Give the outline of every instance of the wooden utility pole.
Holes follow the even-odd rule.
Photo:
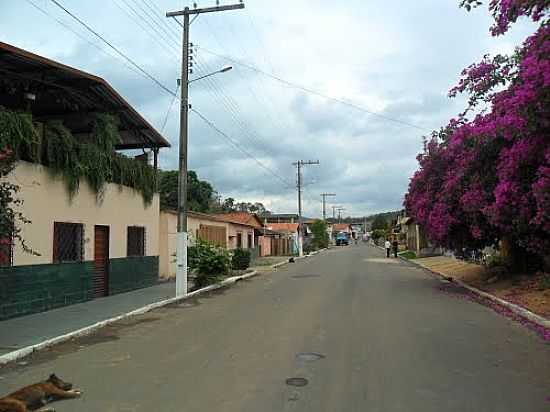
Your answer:
[[[340,207],[336,210],[338,210],[338,220],[340,224],[341,222],[341,212],[345,210],[345,208],[341,207]]]
[[[335,221],[336,217],[335,211],[341,207],[342,206],[332,206],[333,212],[333,221]]]
[[[332,196],[336,196],[336,194],[332,193],[323,193],[321,194],[323,205],[322,213],[323,217],[324,222],[326,219],[326,197]]]
[[[183,38],[181,80],[180,136],[179,141],[179,163],[177,219],[176,260],[176,296],[183,296],[187,294],[187,245],[188,241],[187,234],[187,171],[188,149],[188,112],[189,108],[188,99],[189,73],[189,40],[190,16],[206,13],[217,12],[229,10],[242,9],[244,5],[241,0],[241,3],[233,5],[188,9],[188,7],[181,11],[172,12],[166,13],[166,17],[172,17],[183,16]]]
[[[298,244],[298,248],[299,256],[303,256],[303,233],[302,210],[302,201],[301,197],[302,193],[302,174],[301,176],[303,166],[308,165],[318,165],[321,163],[318,161],[306,161],[300,160],[291,164],[297,167],[297,181],[298,201],[299,223]]]

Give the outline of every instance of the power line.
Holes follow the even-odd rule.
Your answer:
[[[170,104],[164,119],[161,128],[160,133],[162,134],[164,130],[168,120],[170,112],[171,112],[174,103],[178,98],[177,93],[178,93],[180,85],[178,83],[178,86],[176,90],[176,94],[173,97]]]
[[[237,72],[253,98],[260,107],[264,105],[265,109],[260,111],[268,122],[273,126],[272,130],[286,130],[290,136],[293,132],[286,122],[286,116],[281,116],[278,112],[272,100],[266,98],[268,93],[262,83],[268,80],[263,77],[254,76],[254,79],[248,78],[240,71],[238,69]],[[213,38],[220,48],[223,48],[222,43],[219,39],[214,29],[207,19],[203,20],[208,28],[208,32]],[[259,80],[258,85],[260,89],[260,93],[256,88],[253,80]],[[236,39],[236,43],[239,43],[234,30],[231,31]],[[241,53],[243,50],[241,47]]]
[[[257,73],[261,74],[286,85],[304,92],[351,107],[359,111],[396,123],[424,131],[431,131],[431,130],[408,122],[397,119],[375,112],[371,111],[356,104],[328,95],[307,87],[284,79],[276,75],[267,72],[253,65],[244,62],[235,58],[212,51],[200,46],[195,46],[210,54],[247,68]]]
[[[56,0],[49,0],[61,9],[84,27],[102,41],[106,44],[118,54],[126,60],[156,84],[162,89],[168,93],[173,96],[177,96],[177,94],[164,85],[157,79],[136,63],[129,57],[98,33],[86,23],[71,12]]]
[[[220,129],[212,122],[207,118],[195,109],[191,108],[190,110],[200,117],[205,123],[230,142],[235,147],[257,163],[261,167],[265,170],[283,183],[287,187],[291,188],[294,186],[292,184],[278,174],[272,169],[264,164],[249,152],[245,149],[236,141]]]
[[[144,12],[144,14],[148,16],[153,23],[157,27],[166,35],[167,35],[169,40],[173,40],[172,35],[173,37],[173,32],[171,32],[165,27],[166,21],[165,17],[161,19],[162,23],[161,25],[155,18],[155,14],[153,9],[149,6],[147,1],[143,0],[141,2],[147,6],[148,11],[139,3],[135,0],[132,1]],[[181,46],[181,39],[176,37],[176,43]],[[149,11],[153,12],[152,15]]]
[[[114,58],[118,60],[118,57],[110,53],[101,47],[84,36],[62,20],[55,17],[47,11],[36,4],[31,0],[26,0],[28,3],[45,15],[55,21],[60,25],[71,32],[82,40],[86,42],[103,53],[110,57]],[[138,71],[133,67],[129,65],[124,61],[121,61],[124,66],[134,72],[134,73],[146,78],[142,73]]]
[[[222,105],[226,108],[227,112],[235,123],[242,131],[243,136],[248,138],[252,143],[261,145],[263,147],[267,154],[274,156],[274,154],[267,146],[264,140],[254,129],[246,119],[240,115],[240,108],[237,102],[232,97],[227,95],[222,89],[217,86],[213,78],[205,78],[205,86],[209,88],[213,95],[216,94]],[[198,68],[201,69],[203,65],[208,69],[207,72],[212,71],[210,67],[207,63],[203,63],[196,59],[195,62]]]
[[[143,24],[143,17],[136,12],[125,0],[122,0],[126,6],[133,14],[133,15],[128,12],[123,6],[119,4],[118,0],[115,0],[114,3],[123,13],[135,23],[148,35],[159,45],[161,46],[162,50],[166,53],[173,59],[177,62],[179,62],[177,49],[173,49],[169,47],[165,42],[162,42],[162,39],[154,34],[154,33]],[[136,15],[137,19],[134,17]]]

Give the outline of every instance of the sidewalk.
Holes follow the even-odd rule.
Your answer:
[[[48,340],[74,331],[104,320],[124,314],[156,302],[175,296],[175,282],[168,282],[150,287],[126,293],[115,295],[36,314],[10,319],[0,322],[0,356],[10,352]]]

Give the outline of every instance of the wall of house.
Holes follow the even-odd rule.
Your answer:
[[[176,249],[177,214],[173,213],[161,211],[159,217],[159,273],[161,278],[168,278],[175,277],[176,271],[175,255]]]
[[[84,260],[94,260],[94,225],[105,225],[110,227],[109,258],[121,258],[127,256],[127,226],[145,226],[147,256],[158,256],[159,246],[159,196],[155,195],[151,205],[145,207],[141,194],[130,188],[114,184],[107,184],[104,192],[99,199],[86,182],[82,181],[78,192],[71,200],[61,178],[52,177],[46,167],[21,161],[7,179],[22,187],[18,197],[24,201],[21,209],[27,219],[31,220],[32,224],[22,225],[22,235],[28,245],[41,255],[37,256],[26,253],[18,244],[14,251],[14,265],[51,264],[53,259],[53,232],[54,222],[84,223],[85,244],[84,249]]]
[[[92,279],[93,265],[92,261],[82,263],[69,263],[46,265],[38,265],[7,267],[0,267],[0,320],[48,310],[93,299]]]
[[[244,249],[249,248],[254,248],[254,229],[248,226],[231,223],[228,226],[228,249],[237,249],[237,234],[240,233],[242,234],[242,243],[241,247]],[[247,238],[250,233],[252,241],[250,245]]]
[[[18,245],[14,248],[13,266],[0,268],[0,319],[38,312],[93,299],[92,279],[94,252],[94,225],[104,225],[109,227],[109,253],[108,294],[114,294],[153,285],[157,282],[159,270],[159,196],[155,195],[151,205],[145,206],[141,194],[127,187],[113,184],[107,184],[104,191],[99,198],[83,180],[78,191],[71,200],[63,182],[59,177],[52,176],[47,168],[26,162],[20,162],[7,179],[20,186],[19,198],[24,201],[19,210],[33,223],[23,225],[21,234],[27,245],[40,255],[29,254]],[[84,255],[82,262],[53,263],[54,222],[82,223],[84,227]],[[127,257],[127,226],[140,226],[145,228],[145,257]]]
[[[159,219],[159,271],[161,278],[167,279],[175,277],[176,273],[176,264],[175,260],[176,248],[177,216],[174,212],[168,211],[161,211]],[[213,226],[225,228],[228,234],[230,223],[216,221],[189,215],[187,221],[189,237],[189,244],[192,245],[196,242],[197,233],[201,225]],[[228,245],[229,238],[225,240]]]
[[[272,250],[271,252],[272,237],[266,236],[260,236],[256,239],[258,239],[258,243],[260,247],[260,255],[263,257],[267,256],[271,256]]]

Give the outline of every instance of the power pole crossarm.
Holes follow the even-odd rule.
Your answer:
[[[166,17],[174,17],[188,15],[195,15],[214,12],[226,11],[240,9],[242,9],[246,6],[242,3],[239,4],[220,6],[202,8],[198,8],[192,9],[187,8],[181,11],[171,12],[166,13]]]

